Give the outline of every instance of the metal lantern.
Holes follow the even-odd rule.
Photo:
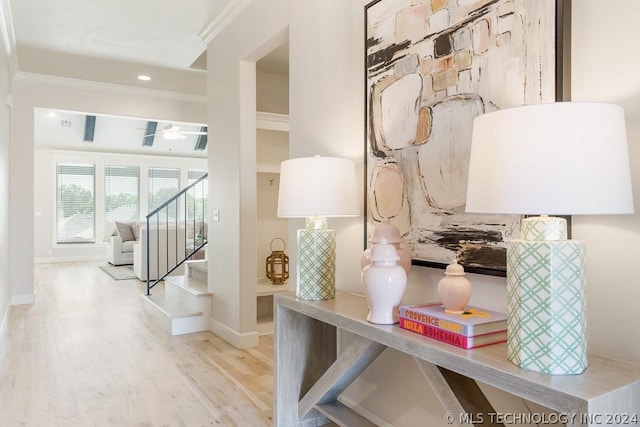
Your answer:
[[[283,239],[279,238],[274,238],[270,244],[271,254],[266,259],[266,277],[274,284],[283,284],[289,277],[289,258],[285,253],[286,245]],[[273,250],[273,243],[277,240],[281,241],[283,245],[283,250]]]

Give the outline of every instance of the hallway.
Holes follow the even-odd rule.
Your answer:
[[[172,337],[145,315],[140,295],[144,294],[144,284],[137,279],[116,281],[98,268],[103,262],[84,263],[35,264],[36,304],[12,307],[5,334],[0,343],[0,427],[95,426],[266,426],[272,425],[273,351],[272,335],[261,337],[259,348],[239,351],[209,332]]]

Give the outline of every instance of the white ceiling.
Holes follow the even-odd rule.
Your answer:
[[[247,4],[246,0],[11,0],[9,13],[4,13],[5,27],[13,28],[18,67],[17,71],[75,79],[104,82],[200,95],[206,95],[206,40],[214,35]],[[43,138],[35,144],[41,147],[73,149],[71,138],[62,143],[61,135],[72,135],[72,129],[60,127],[60,121],[66,120],[84,125],[84,113],[57,111],[58,117],[55,121],[46,109],[36,112],[36,126],[48,126],[35,133]],[[180,152],[174,144],[179,142],[181,148],[194,145],[196,141],[175,141],[171,150],[158,136],[152,150],[141,148],[141,138],[146,120],[121,121],[122,132],[129,132],[131,143],[136,145],[129,148],[122,146],[124,139],[108,145],[110,151],[140,152],[166,154]],[[259,61],[258,70],[283,74],[288,74],[288,44]],[[89,146],[80,139],[74,143],[80,149],[95,149],[100,146],[100,125],[119,126],[120,120],[114,117],[98,118],[96,125],[96,142]],[[153,79],[148,82],[137,81],[137,75],[142,73],[150,75]],[[182,124],[183,128],[199,130],[200,124]],[[189,155],[201,156],[206,153],[198,152]],[[157,123],[159,129],[169,123]]]
[[[143,146],[143,139],[146,132],[147,120],[117,116],[97,115],[95,120],[94,139],[90,142],[84,141],[86,113],[37,108],[34,115],[34,136],[36,148],[81,151],[93,151],[113,153],[164,155],[205,158],[208,150],[194,150],[199,135],[184,133],[185,139],[170,140],[163,137],[162,130],[167,126],[178,126],[181,132],[197,132],[201,130],[201,125],[181,122],[157,122],[156,135],[151,146]]]
[[[186,70],[202,53],[206,47],[205,43],[198,35],[231,4],[234,0],[55,0],[51,1],[33,0],[15,0],[10,3],[18,54],[25,50],[32,49],[160,66]]]

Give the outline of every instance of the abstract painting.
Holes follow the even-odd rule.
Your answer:
[[[369,235],[376,223],[388,220],[400,229],[406,247],[411,251],[413,264],[442,267],[456,259],[469,271],[503,276],[506,271],[506,239],[518,238],[520,217],[515,215],[479,215],[464,212],[473,118],[484,113],[508,107],[556,100],[557,41],[556,36],[557,0],[377,0],[365,6],[366,36],[365,43],[367,228]]]

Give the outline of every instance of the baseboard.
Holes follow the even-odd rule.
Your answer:
[[[2,321],[0,325],[0,347],[4,340],[5,334],[7,328],[8,320],[11,308],[11,305],[7,305],[5,312],[3,316]]]
[[[254,332],[241,334],[218,321],[212,318],[211,321],[211,331],[216,335],[223,339],[235,347],[241,349],[252,348],[258,346],[258,335],[257,331]]]
[[[34,304],[35,302],[35,293],[32,293],[28,294],[12,295],[11,300],[11,305],[23,305]]]
[[[393,427],[393,424],[392,424],[359,405],[352,401],[352,400],[341,395],[337,399],[342,403],[347,406],[360,415],[366,418],[378,426],[385,427]]]

